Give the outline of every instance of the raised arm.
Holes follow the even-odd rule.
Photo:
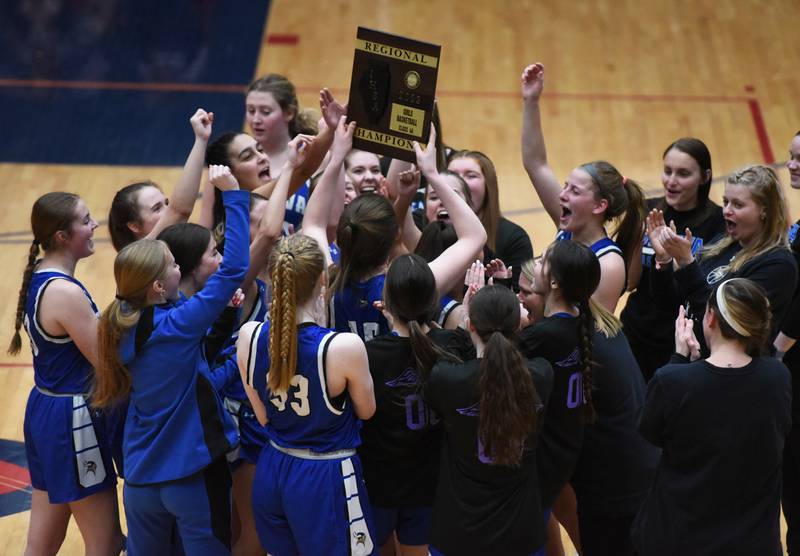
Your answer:
[[[561,188],[552,168],[548,165],[544,138],[542,133],[539,100],[543,90],[544,80],[544,65],[537,63],[525,68],[522,75],[523,116],[522,131],[522,154],[523,164],[542,204],[557,227],[561,214],[559,197]]]
[[[214,221],[214,208],[215,198],[214,187],[207,179],[202,188],[201,197],[201,206],[198,220],[198,224],[208,229],[213,231]]]
[[[309,146],[314,141],[307,136],[299,135],[289,142],[289,156],[281,172],[263,215],[256,234],[250,245],[250,267],[241,288],[246,291],[266,265],[267,258],[272,248],[281,235],[286,203],[288,196],[290,183],[296,169],[304,160]]]
[[[191,215],[199,191],[208,140],[211,134],[214,114],[199,108],[194,115],[189,119],[195,135],[195,141],[187,159],[178,182],[162,215],[154,227],[146,237],[154,240],[162,230],[173,224],[187,221]]]
[[[207,281],[204,287],[185,302],[168,312],[167,319],[180,332],[189,336],[203,337],[209,328],[220,315],[231,298],[244,279],[248,269],[249,257],[249,193],[238,189],[238,184],[227,166],[211,165],[209,169],[209,179],[222,193],[226,216],[225,239],[225,255],[219,268]]]
[[[464,272],[476,255],[482,250],[487,238],[486,232],[477,216],[465,201],[449,186],[438,172],[436,164],[436,153],[435,144],[436,132],[434,126],[431,126],[431,134],[424,152],[417,142],[413,143],[417,158],[417,164],[428,183],[435,191],[448,211],[458,238],[456,242],[447,249],[429,265],[436,279],[437,290],[440,297],[448,292],[463,279]]]
[[[290,183],[289,195],[294,194],[315,173],[322,163],[334,139],[334,132],[341,116],[346,115],[347,106],[339,103],[328,89],[322,89],[320,93],[320,107],[323,117],[321,121],[320,130],[313,143],[309,146],[309,150],[304,161],[296,168]],[[278,181],[274,180],[253,191],[269,199]]]
[[[338,187],[339,179],[345,156],[352,147],[352,140],[355,128],[355,122],[346,123],[343,115],[339,120],[329,162],[310,198],[304,215],[302,233],[317,240],[326,257],[326,267],[331,264],[327,235],[327,229],[333,205],[343,204],[344,200],[343,195],[337,198],[336,192],[344,192]]]
[[[412,167],[408,170],[400,173],[397,177],[397,199],[394,204],[396,219],[401,231],[401,236],[403,244],[410,253],[414,252],[421,236],[421,233],[414,222],[412,213],[409,209],[420,183],[420,172]]]

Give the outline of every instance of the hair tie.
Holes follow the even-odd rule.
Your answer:
[[[117,293],[116,295],[115,293],[115,297],[117,300],[122,302],[127,301],[125,297],[122,296]]]
[[[717,288],[716,297],[717,305],[722,318],[735,332],[744,337],[749,337],[752,335],[731,317],[723,293],[724,286],[732,280],[730,279],[725,281]]]
[[[38,247],[40,244],[39,240],[35,238],[34,238],[32,242],[32,244]]]

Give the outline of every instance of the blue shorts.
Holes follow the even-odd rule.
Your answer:
[[[127,551],[128,556],[182,553],[181,546],[187,555],[209,555],[230,554],[231,540],[231,477],[227,462],[222,457],[199,472],[185,478],[173,481],[148,485],[133,485],[127,482],[124,486],[124,509],[128,528]]]
[[[115,487],[116,481],[109,443],[106,434],[105,413],[89,408],[83,396],[55,395],[45,394],[34,387],[29,396],[25,412],[24,431],[25,445],[32,487],[47,492],[50,504],[66,503],[82,499],[101,491]]]
[[[398,540],[403,545],[411,546],[428,545],[428,540],[432,511],[432,507],[396,508],[387,508],[372,506],[372,513],[375,526],[375,536],[378,546],[385,544],[390,538],[392,531],[396,532]]]
[[[316,555],[352,555],[361,556],[371,554],[374,548],[370,510],[359,458],[355,455],[334,459],[306,459],[283,453],[268,443],[262,451],[256,467],[252,496],[253,511],[258,535],[264,549],[273,556]]]

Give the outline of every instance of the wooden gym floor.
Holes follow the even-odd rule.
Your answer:
[[[542,103],[549,158],[561,179],[578,163],[607,158],[626,175],[643,183],[653,196],[660,191],[661,152],[675,138],[688,135],[702,138],[711,148],[717,178],[749,163],[783,163],[790,140],[800,127],[800,104],[794,96],[800,89],[800,61],[793,22],[800,21],[800,3],[788,0],[603,0],[570,2],[515,0],[484,2],[445,0],[334,0],[327,2],[273,0],[252,77],[272,72],[285,74],[296,84],[302,106],[315,106],[318,90],[327,85],[341,100],[347,98],[356,26],[363,25],[443,45],[438,90],[445,142],[454,147],[482,150],[498,167],[502,211],[529,231],[537,254],[549,243],[556,230],[542,210],[522,168],[519,143],[521,111],[519,76],[525,65],[537,60],[546,64],[546,88]],[[79,164],[27,163],[11,160],[0,163],[0,188],[6,201],[0,209],[0,242],[6,245],[3,261],[7,271],[0,280],[0,298],[7,300],[0,308],[0,346],[6,346],[10,338],[21,276],[30,242],[29,215],[33,201],[47,191],[62,190],[80,193],[97,219],[104,221],[115,189],[147,177],[170,191],[181,170],[176,166],[134,166]],[[0,438],[21,441],[24,406],[33,381],[28,351],[19,357],[0,356]],[[102,308],[115,294],[112,273],[113,255],[105,225],[96,230],[97,254],[78,265],[77,274]],[[0,517],[0,554],[20,554],[24,549],[29,512]],[[81,554],[82,542],[73,521],[61,554]],[[781,165],[780,174],[793,206],[792,217],[800,218],[800,196],[788,190],[788,175]],[[30,128],[24,136],[48,150],[47,129]],[[25,82],[0,79],[0,87],[26,87]],[[211,84],[195,86],[199,96],[219,89]],[[65,85],[30,82],[32,89]],[[722,185],[716,184],[712,194],[718,200]],[[229,36],[233,49],[239,37]],[[8,481],[0,474],[0,488]],[[122,120],[138,116],[120,114]]]

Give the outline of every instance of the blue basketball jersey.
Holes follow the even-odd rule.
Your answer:
[[[356,282],[344,287],[342,291],[336,292],[331,303],[331,321],[336,331],[341,332],[352,332],[359,335],[366,342],[373,338],[390,332],[390,328],[386,319],[381,312],[374,307],[374,302],[382,300],[385,274],[380,274],[362,282]]]
[[[290,224],[294,227],[294,231],[298,231],[301,227],[304,214],[310,194],[309,181],[306,181],[295,194],[291,195],[286,201],[284,217],[284,228],[289,227],[286,225]]]
[[[45,290],[54,280],[63,279],[78,285],[84,292],[91,307],[95,314],[100,314],[87,289],[76,279],[56,269],[42,269],[33,273],[28,289],[25,308],[24,325],[30,339],[33,356],[34,378],[36,386],[53,392],[81,394],[89,391],[91,383],[92,367],[69,336],[51,336],[43,328],[38,318],[39,302]]]
[[[249,315],[245,318],[244,322],[263,322],[269,319],[269,306],[272,295],[272,289],[267,287],[263,280],[256,278],[256,285],[258,288],[258,296]],[[232,398],[241,402],[247,402],[247,394],[245,394],[241,379],[238,378],[222,390],[222,395],[227,398]],[[238,337],[241,324],[237,324],[229,342],[225,346],[226,349],[235,344]],[[236,360],[236,352],[234,349],[229,356]]]
[[[247,363],[247,383],[257,390],[266,407],[268,420],[267,433],[271,441],[281,447],[307,449],[316,452],[329,452],[357,447],[360,443],[360,422],[355,415],[346,392],[334,399],[328,397],[326,377],[326,356],[329,343],[336,333],[332,330],[320,327],[314,323],[302,323],[297,330],[297,367],[288,392],[280,394],[271,393],[267,387],[267,375],[270,367],[269,338],[270,323],[266,322],[256,328],[251,339]]]
[[[435,319],[439,326],[444,327],[447,320],[452,311],[462,304],[446,294],[439,299],[439,311]]]
[[[622,257],[623,253],[620,247],[611,239],[607,237],[603,237],[589,246],[591,250],[595,253],[596,257],[599,258],[609,253],[616,253]],[[572,232],[562,230],[558,232],[556,239],[557,241],[562,240],[572,240]]]
[[[340,260],[341,254],[340,250],[335,242],[331,242],[329,245],[329,251],[332,263],[335,264],[339,264]]]

